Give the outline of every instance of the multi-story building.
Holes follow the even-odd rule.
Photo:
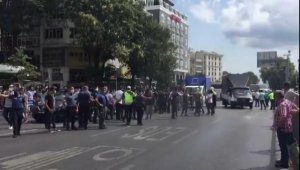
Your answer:
[[[188,24],[187,17],[174,8],[174,4],[169,0],[147,0],[145,1],[146,5],[146,10],[150,13],[152,14],[153,18],[157,21],[162,25],[169,28],[171,32],[172,36],[172,41],[177,47],[176,55],[177,61],[177,67],[174,71],[174,79],[176,84],[182,83],[185,78],[185,77],[188,72],[189,63],[188,50]]]
[[[198,51],[194,52],[191,52],[189,53],[190,57],[190,74],[193,75],[204,75],[212,78],[212,81],[215,83],[221,82],[223,69],[222,68],[222,61],[223,55],[218,54],[214,52]]]

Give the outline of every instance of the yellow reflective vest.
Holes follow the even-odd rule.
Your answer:
[[[134,99],[134,93],[131,91],[125,91],[124,94],[124,104],[127,105],[131,105],[133,103]]]

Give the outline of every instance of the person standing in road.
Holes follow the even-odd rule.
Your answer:
[[[55,116],[54,111],[55,113],[55,98],[54,96],[55,90],[52,86],[51,88],[49,88],[47,95],[45,97],[45,126],[47,130],[48,128],[49,133],[54,133],[56,129]],[[51,123],[52,125],[53,130],[51,132]]]
[[[154,101],[154,96],[152,91],[151,89],[147,89],[145,92],[145,95],[144,95],[147,99],[145,100],[146,108],[146,119],[150,118],[149,119],[151,120],[153,112],[155,100]]]
[[[281,153],[281,158],[280,160],[276,162],[275,166],[279,168],[289,168],[289,158],[288,147],[296,142],[293,136],[292,119],[293,114],[292,116],[293,105],[286,99],[284,99],[284,92],[282,91],[277,94],[277,102],[278,106],[275,111],[274,118],[274,120],[273,129],[277,131],[277,135],[279,143],[279,145]]]
[[[136,108],[137,114],[137,125],[141,126],[143,125],[142,121],[144,113],[145,107],[146,107],[145,102],[144,95],[143,97],[142,92],[141,90],[137,90],[137,95],[135,99]]]
[[[16,138],[16,136],[20,136],[21,134],[20,135],[22,121],[24,117],[23,118],[23,114],[27,105],[25,98],[21,93],[24,93],[24,89],[17,87],[16,87],[13,95],[10,96],[12,103],[12,111],[13,129],[13,138]]]
[[[196,104],[195,111],[194,115],[196,116],[200,116],[202,111],[202,114],[206,113],[205,112],[203,108],[203,96],[201,92],[199,90],[194,96],[195,100],[194,98]]]
[[[133,108],[133,104],[135,97],[135,95],[133,91],[131,91],[131,86],[127,86],[127,88],[123,95],[124,104],[125,112],[125,116],[127,120],[126,123],[127,126],[131,126],[130,125],[132,114],[133,109],[132,106]]]
[[[75,92],[74,87],[71,86],[68,90],[68,94],[67,92],[65,99],[66,105],[66,129],[69,130],[70,130],[70,122],[71,124],[71,128],[72,130],[76,130],[75,123],[75,116],[77,112],[76,96],[74,94]]]
[[[215,112],[213,104],[213,91],[211,90],[209,90],[207,95],[206,98],[207,113],[208,116],[210,114],[213,115],[215,114]]]
[[[3,93],[5,94],[3,95],[0,94],[0,96],[5,98],[3,114],[4,119],[6,120],[9,126],[10,131],[11,130],[13,129],[12,110],[12,103],[11,98],[8,97],[14,94],[14,87],[13,85],[9,85],[9,89]]]
[[[106,117],[107,109],[107,99],[104,92],[104,90],[106,89],[102,88],[102,93],[98,93],[96,100],[98,106],[98,110],[99,124],[99,129],[104,129],[106,128],[105,124],[105,120],[107,116]]]
[[[89,109],[91,99],[91,95],[89,91],[88,90],[88,86],[84,86],[83,85],[82,90],[78,95],[78,102],[77,100],[79,107],[79,127],[84,129],[85,131],[87,128],[88,122],[90,114]]]
[[[187,92],[187,90],[185,90],[182,97],[182,110],[181,115],[182,117],[184,113],[186,117],[187,116],[189,115],[187,115],[188,107],[188,102],[189,96]]]
[[[212,110],[213,108],[213,114],[215,114],[215,112],[217,104],[217,93],[214,89],[214,87],[211,87],[211,88],[213,95],[212,100],[213,98],[213,103],[212,108],[213,106]]]
[[[275,102],[274,91],[271,91],[268,96],[269,99],[271,104],[270,110],[275,110]]]
[[[123,91],[121,90],[117,90],[114,95],[115,102],[116,114],[116,120],[121,120],[121,117],[124,122],[124,120],[122,104],[123,106]]]
[[[178,116],[178,108],[179,100],[179,96],[176,86],[171,93],[169,97],[171,106],[171,114],[172,112],[171,117],[172,119],[176,119]]]
[[[260,96],[260,92],[258,91],[256,91],[255,96],[255,107],[260,107],[260,102],[259,98]]]
[[[266,111],[265,97],[265,94],[262,89],[261,91],[260,89],[259,94],[259,98],[260,102],[261,110],[263,110],[263,106]]]
[[[107,111],[106,118],[107,120],[109,115],[110,117],[110,119],[113,120],[114,110],[114,100],[113,96],[109,91],[107,86],[104,86],[103,92],[105,95],[107,102]]]

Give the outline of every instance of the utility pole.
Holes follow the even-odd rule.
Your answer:
[[[289,64],[291,52],[289,49],[287,56],[286,54],[287,58],[286,60],[285,75],[285,82],[289,82]]]

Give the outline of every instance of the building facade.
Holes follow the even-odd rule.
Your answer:
[[[189,26],[188,24],[187,17],[183,14],[178,11],[174,8],[174,4],[169,0],[147,0],[145,1],[146,5],[146,10],[150,13],[152,14],[153,18],[157,21],[162,25],[170,29],[172,36],[172,41],[177,47],[176,55],[177,61],[177,67],[174,71],[174,80],[176,84],[180,84],[184,82],[185,77],[189,70],[188,67],[189,67],[188,44],[188,30]]]
[[[218,54],[214,52],[198,51],[195,52],[191,51],[190,53],[189,51],[190,59],[190,74],[193,75],[204,75],[210,77],[211,77],[213,83],[216,83],[221,82],[223,69],[222,65],[222,61],[223,55]]]

